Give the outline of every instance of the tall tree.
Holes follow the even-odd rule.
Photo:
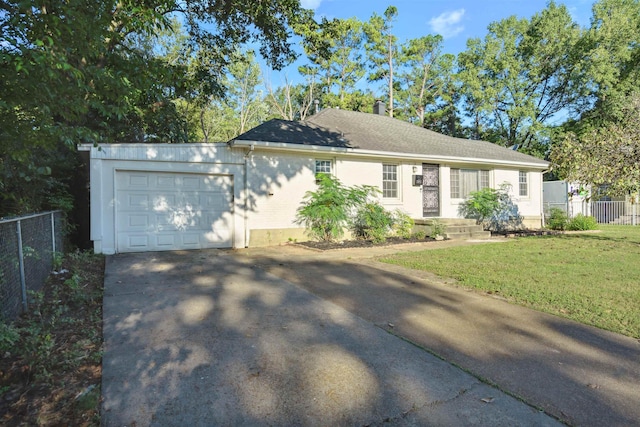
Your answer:
[[[5,200],[21,198],[17,189],[48,173],[48,152],[62,143],[71,148],[78,142],[136,141],[154,139],[177,142],[185,140],[184,122],[171,101],[193,86],[183,64],[170,64],[158,57],[142,42],[171,25],[171,17],[180,15],[189,35],[188,42],[204,59],[200,77],[216,83],[229,61],[230,56],[242,43],[255,42],[268,63],[277,69],[295,56],[287,37],[299,23],[312,18],[312,12],[301,9],[298,0],[280,0],[265,2],[190,0],[186,2],[175,0],[151,0],[143,2],[115,0],[93,1],[89,0],[47,1],[1,0],[0,5],[0,155],[1,199],[0,215],[39,208],[40,202],[7,204]]]
[[[393,23],[398,14],[397,8],[393,6],[389,6],[381,17],[374,13],[370,20],[365,24],[364,28],[367,40],[365,46],[370,63],[371,72],[368,77],[370,82],[383,81],[386,83],[386,88],[388,99],[388,108],[389,116],[393,117],[395,105],[394,100],[394,95],[395,85],[394,74],[399,58],[401,52],[397,38],[393,33]]]
[[[305,52],[311,63],[303,68],[302,73],[306,75],[313,75],[319,77],[320,85],[325,89],[322,95],[327,95],[327,99],[320,99],[322,104],[336,106],[342,108],[347,108],[346,98],[350,92],[354,91],[357,83],[361,80],[365,73],[365,67],[363,57],[363,23],[355,18],[324,20],[318,25],[311,24],[305,28],[305,39],[303,43]],[[334,94],[338,96],[328,96]]]
[[[223,101],[236,113],[238,121],[237,130],[236,136],[241,134],[260,123],[266,118],[267,112],[267,107],[263,99],[263,93],[259,88],[262,84],[261,73],[253,51],[248,51],[237,54],[234,61],[229,68],[228,81],[225,85],[228,89]]]
[[[458,61],[460,69],[459,74],[464,92],[466,112],[474,121],[474,134],[502,145],[515,145],[526,151],[541,143],[539,131],[559,114],[570,114],[577,101],[584,93],[582,63],[576,53],[582,31],[572,20],[566,7],[552,2],[542,11],[529,20],[512,17],[490,24],[489,33],[484,40],[474,39],[468,41],[467,50],[459,55]]]
[[[444,88],[444,82],[447,77],[443,72],[451,72],[441,60],[442,36],[438,35],[430,35],[410,40],[401,48],[407,70],[399,74],[399,80],[403,87],[399,97],[406,116],[421,126],[424,122],[427,105],[433,104]]]
[[[604,126],[596,128],[579,136],[570,132],[561,142],[554,145],[551,152],[551,157],[556,173],[560,177],[567,180],[593,186],[593,188],[606,188],[608,193],[612,195],[623,195],[629,192],[637,193],[640,189],[640,93],[637,92],[628,97],[622,108],[620,117]]]

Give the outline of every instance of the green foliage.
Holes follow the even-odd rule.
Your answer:
[[[0,320],[0,353],[4,354],[4,353],[8,351],[12,351],[15,345],[20,338],[20,334],[18,329],[2,320]]]
[[[91,286],[92,291],[87,290],[89,280],[84,269],[89,265],[94,265],[101,262],[102,257],[87,253],[76,252],[68,255],[68,260],[72,275],[62,283],[52,285],[47,293],[29,291],[29,311],[20,319],[10,326],[0,323],[0,351],[7,351],[23,360],[25,364],[25,372],[33,381],[49,383],[53,373],[59,370],[71,370],[76,368],[83,359],[96,356],[91,353],[101,347],[100,332],[102,292]],[[96,326],[97,334],[90,330],[86,330],[87,335],[83,337],[74,336],[78,341],[74,343],[60,342],[56,335],[58,330],[77,325],[86,320]],[[65,347],[65,351],[61,351],[60,347]],[[10,347],[5,349],[5,345]]]
[[[325,174],[317,174],[318,187],[316,191],[308,191],[305,195],[304,199],[297,211],[296,223],[304,225],[310,235],[314,238],[325,241],[331,241],[340,238],[344,233],[344,229],[348,224],[351,212],[367,202],[368,197],[376,193],[377,189],[366,186],[346,187],[335,177]]]
[[[431,221],[430,232],[430,237],[435,238],[439,236],[445,237],[444,236],[445,231],[445,227],[439,220],[435,219]]]
[[[550,211],[549,217],[546,223],[547,227],[554,230],[562,231],[566,229],[569,221],[567,213],[563,209],[557,208],[551,208]]]
[[[478,191],[472,192],[460,207],[462,215],[466,218],[476,219],[479,224],[483,224],[497,212],[500,206],[499,195],[498,190],[491,188],[485,188]]]
[[[405,212],[397,208],[393,213],[392,218],[392,227],[394,234],[404,239],[409,239],[411,235],[414,225],[414,220]]]
[[[357,207],[355,214],[351,222],[351,228],[355,236],[359,238],[371,240],[376,243],[380,243],[384,242],[391,231],[391,227],[394,222],[393,214],[385,209],[382,205],[377,202],[369,202]]]
[[[178,0],[153,0],[142,2],[105,0],[95,4],[87,1],[5,0],[0,9],[0,216],[43,210],[50,206],[69,209],[68,187],[75,174],[65,171],[77,143],[144,142],[188,142],[187,120],[175,104],[178,99],[191,100],[222,94],[222,78],[240,45],[253,43],[271,66],[280,68],[296,57],[289,40],[293,27],[312,19],[312,11],[302,9],[298,0],[277,0],[264,3],[190,0],[187,7]],[[185,26],[187,35],[171,55],[165,55],[160,42],[179,20]]]
[[[414,237],[419,240],[422,240],[426,238],[426,233],[422,230],[418,230],[413,234],[413,238]]]
[[[577,231],[596,230],[598,226],[596,218],[590,216],[586,216],[581,213],[570,219],[567,226],[567,230]]]
[[[633,96],[630,96],[622,110],[622,117],[606,125],[579,135],[572,133],[568,133],[565,138],[553,147],[550,156],[557,174],[562,178],[572,182],[591,185],[595,188],[605,188],[605,192],[611,195],[624,195],[628,193],[637,191],[640,180],[640,92],[636,92]]]
[[[465,218],[469,218],[476,219],[477,223],[483,225],[484,230],[503,231],[510,228],[519,228],[522,224],[522,218],[519,213],[517,205],[511,199],[509,195],[510,185],[503,184],[499,189],[486,188],[472,193],[469,196],[459,207],[459,213]]]

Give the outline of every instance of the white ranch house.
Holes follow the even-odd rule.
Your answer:
[[[112,144],[99,146],[81,145],[80,150],[89,151],[91,191],[91,238],[97,253],[261,246],[282,243],[292,239],[305,239],[304,230],[295,223],[296,212],[306,192],[316,188],[315,173],[331,173],[346,185],[373,185],[383,190],[379,200],[388,209],[401,209],[415,219],[432,218],[458,218],[458,206],[470,192],[487,186],[496,188],[505,182],[511,185],[511,194],[527,227],[540,229],[542,221],[542,175],[549,166],[547,162],[491,143],[448,137],[384,115],[382,109],[377,108],[378,115],[327,108],[303,122],[271,120],[227,143],[205,144]]]

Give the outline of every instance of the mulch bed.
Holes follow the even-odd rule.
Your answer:
[[[423,239],[414,238],[405,239],[397,237],[389,237],[385,242],[379,243],[374,242],[371,240],[360,239],[329,242],[323,241],[310,241],[298,242],[297,244],[305,247],[321,251],[330,250],[350,248],[361,248],[385,246],[409,243],[414,243],[437,242],[434,238],[427,237]]]

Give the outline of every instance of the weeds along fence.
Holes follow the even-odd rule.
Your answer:
[[[65,229],[63,216],[61,211],[54,211],[13,218],[0,221],[0,318],[7,320],[13,320],[20,314],[28,310],[28,299],[29,291],[37,291],[41,289],[52,269],[56,253],[62,253]]]

